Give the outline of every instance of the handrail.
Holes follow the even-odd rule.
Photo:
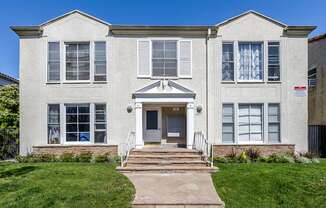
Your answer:
[[[121,163],[121,167],[125,167],[124,166],[127,162],[129,157],[130,151],[135,148],[136,141],[135,140],[135,132],[131,131],[128,134],[128,135],[127,139],[125,143],[121,143],[119,147],[120,147],[120,151]]]
[[[213,145],[211,144],[209,144],[208,139],[205,138],[205,134],[201,131],[199,131],[194,133],[193,149],[195,149],[199,151],[202,155],[203,159],[210,164],[211,167],[213,167]],[[209,162],[209,158],[211,157],[211,159]]]

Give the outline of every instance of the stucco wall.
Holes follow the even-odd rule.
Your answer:
[[[103,102],[107,103],[108,125],[108,144],[119,144],[125,141],[129,130],[135,130],[135,111],[128,113],[126,109],[128,105],[133,105],[132,93],[156,80],[137,78],[137,39],[150,37],[119,37],[110,35],[107,26],[77,14],[73,14],[45,27],[42,38],[26,38],[20,39],[20,52],[21,128],[21,153],[26,154],[35,145],[45,145],[47,141],[47,103],[86,103]],[[289,38],[282,36],[282,28],[254,15],[250,14],[238,20],[219,28],[217,37],[208,40],[208,68],[209,72],[208,109],[206,108],[206,38],[192,38],[192,79],[178,79],[174,81],[196,92],[195,105],[202,105],[204,110],[200,113],[195,113],[194,131],[206,131],[206,120],[208,121],[208,139],[217,144],[221,143],[221,118],[222,103],[227,102],[261,102],[266,104],[270,102],[280,102],[282,111],[281,122],[282,143],[296,144],[296,150],[307,150],[306,136],[307,132],[307,97],[294,97],[293,87],[297,85],[306,85],[307,51],[307,38]],[[46,84],[47,56],[47,41],[61,41],[61,45],[66,41],[94,41],[102,40],[107,41],[108,60],[107,64],[108,80],[105,84],[70,84],[66,83],[56,84]],[[277,40],[281,42],[281,83],[269,83],[265,82],[252,84],[244,83],[239,84],[233,83],[221,83],[221,42],[226,41],[265,41],[265,47],[268,40]],[[63,75],[64,62],[61,66],[61,75]],[[207,119],[205,118],[207,109],[209,113]],[[265,77],[267,67],[265,59]],[[91,75],[94,70],[91,63]],[[171,37],[178,39],[183,37]]]

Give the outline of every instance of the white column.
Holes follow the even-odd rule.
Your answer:
[[[143,147],[144,146],[143,137],[142,116],[142,103],[135,103],[136,122],[136,148],[139,149]]]
[[[192,149],[193,142],[194,136],[194,103],[190,102],[188,103],[187,104],[187,147],[188,149]]]

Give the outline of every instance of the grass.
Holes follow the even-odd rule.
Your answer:
[[[215,187],[219,195],[225,203],[227,208],[242,207],[240,208],[248,207],[252,208],[259,207],[269,208],[280,207],[315,207],[322,208],[326,207],[326,159],[322,159],[320,164],[273,164],[267,163],[245,164],[218,164],[220,171],[212,175]]]
[[[95,164],[85,163],[24,163],[19,164],[7,163],[0,163],[0,208],[15,207],[24,207],[28,208],[51,207],[87,208],[92,207],[115,207],[119,208],[130,207],[135,191],[133,185],[125,176],[115,171],[115,166],[102,163]]]

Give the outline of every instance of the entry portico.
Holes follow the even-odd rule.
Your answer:
[[[135,102],[136,128],[136,148],[140,149],[144,147],[146,131],[150,128],[146,127],[147,123],[154,122],[146,117],[150,115],[146,109],[160,109],[154,117],[159,122],[152,126],[157,129],[158,141],[161,142],[163,133],[168,138],[186,136],[185,142],[188,149],[192,149],[194,130],[194,107],[195,93],[171,80],[160,80],[141,89],[136,91],[133,96]],[[185,108],[185,125],[182,125],[183,118],[181,117],[182,113],[174,113],[173,116],[163,116],[166,119],[162,119],[162,108],[166,110],[168,106],[174,111],[180,111]],[[164,125],[163,121],[168,123],[170,119],[170,125]],[[185,134],[182,133],[184,130]]]

